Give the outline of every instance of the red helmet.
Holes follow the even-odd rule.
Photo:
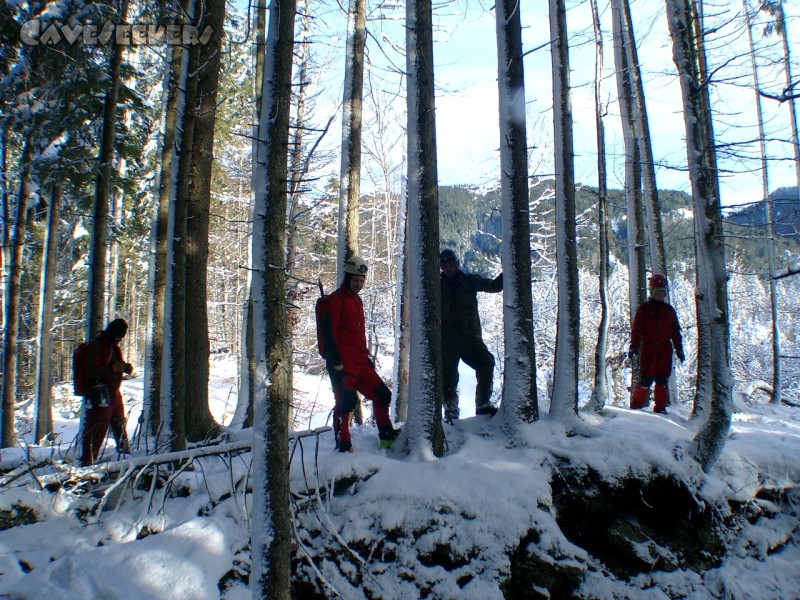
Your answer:
[[[666,277],[662,274],[658,273],[654,273],[649,277],[648,282],[650,289],[657,288],[667,288],[668,286]]]

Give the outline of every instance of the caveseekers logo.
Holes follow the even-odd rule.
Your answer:
[[[71,46],[77,43],[85,45],[106,45],[112,40],[119,45],[144,45],[148,46],[171,45],[188,45],[207,44],[213,35],[213,29],[207,25],[201,33],[196,26],[171,24],[165,25],[115,23],[107,20],[102,26],[91,24],[64,24],[58,21],[44,23],[38,20],[32,20],[24,23],[20,31],[20,38],[23,43],[30,46],[54,46],[65,43]]]

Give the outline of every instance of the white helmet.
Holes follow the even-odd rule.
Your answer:
[[[344,262],[344,272],[355,275],[366,275],[368,268],[364,259],[358,256],[353,256]]]

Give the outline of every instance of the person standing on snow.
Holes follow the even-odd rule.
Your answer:
[[[393,428],[389,412],[391,401],[391,392],[377,373],[367,348],[364,309],[359,293],[364,287],[368,268],[362,257],[354,256],[344,262],[344,282],[329,298],[330,334],[335,346],[327,351],[330,357],[338,355],[340,362],[328,358],[326,361],[332,384],[341,386],[339,392],[335,393],[336,403],[334,410],[334,431],[338,432],[337,447],[340,452],[352,452],[352,445],[348,422],[356,405],[357,391],[373,402],[373,412],[378,429],[381,448],[389,448],[400,432]]]
[[[667,278],[661,274],[653,274],[649,279],[649,299],[639,306],[636,312],[631,330],[629,353],[631,360],[638,354],[640,367],[639,383],[632,392],[630,409],[642,409],[647,403],[651,384],[655,381],[654,394],[654,412],[665,413],[668,395],[667,385],[672,369],[672,359],[673,349],[679,361],[684,362],[681,330],[676,312],[672,306],[666,302],[667,290]]]
[[[503,273],[493,279],[485,278],[476,274],[468,274],[461,271],[459,259],[453,250],[446,249],[440,252],[441,320],[443,382],[443,402],[446,421],[450,423],[459,418],[458,388],[459,378],[458,366],[461,359],[476,372],[476,389],[475,393],[476,415],[495,415],[497,410],[491,403],[495,359],[482,340],[482,332],[477,297],[477,292],[500,293],[503,288]]]
[[[97,459],[110,426],[117,444],[118,452],[122,454],[131,453],[126,430],[126,421],[122,397],[120,389],[123,373],[129,374],[133,373],[133,367],[123,359],[119,343],[129,330],[126,321],[122,319],[115,319],[110,322],[103,331],[91,341],[86,363],[87,375],[97,393],[86,400],[85,424],[83,432],[81,466],[91,466]]]

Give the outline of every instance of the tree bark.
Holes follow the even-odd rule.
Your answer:
[[[605,111],[602,95],[603,57],[603,39],[597,0],[590,0],[592,12],[596,51],[595,76],[594,81],[598,176],[598,227],[599,247],[598,296],[601,311],[594,357],[595,362],[594,386],[587,409],[600,413],[607,402],[609,391],[606,373],[607,367],[606,357],[610,324],[609,283],[610,267],[608,211],[607,204],[607,182],[604,117]]]
[[[555,170],[556,184],[556,240],[557,268],[559,275],[555,357],[554,369],[556,381],[551,402],[550,414],[557,419],[568,422],[577,414],[578,398],[578,368],[580,328],[579,282],[578,277],[573,138],[569,72],[568,33],[564,0],[550,0],[550,24],[554,114],[554,138],[556,142]]]
[[[431,0],[409,0],[406,4],[406,42],[408,163],[407,167],[409,252],[409,287],[413,292],[410,299],[410,364],[414,365],[409,377],[409,399],[406,447],[413,456],[441,456],[444,452],[444,434],[441,415],[442,383],[439,263],[439,225],[435,114],[432,9]]]
[[[54,438],[52,411],[53,351],[53,336],[55,284],[56,267],[58,256],[58,231],[59,215],[64,187],[58,184],[53,187],[47,218],[47,225],[42,255],[37,366],[37,377],[35,439],[36,443],[42,443],[45,439],[52,442]]]
[[[703,274],[698,280],[698,305],[704,305],[704,310],[698,313],[698,319],[708,319],[708,329],[711,334],[708,361],[712,385],[708,418],[696,435],[688,453],[699,462],[705,472],[709,472],[721,454],[731,424],[733,381],[729,363],[729,319],[722,221],[712,119],[707,81],[704,76],[704,53],[698,32],[696,7],[691,0],[666,0],[668,21],[673,42],[673,55],[680,77],[686,127],[687,153],[694,207],[697,256],[697,272]]]
[[[205,0],[203,12],[194,21],[201,32],[208,25],[215,32],[208,43],[199,47],[198,66],[196,72],[197,100],[190,108],[195,111],[193,118],[192,156],[189,174],[190,183],[186,233],[186,290],[186,311],[185,354],[191,367],[186,369],[186,406],[184,418],[187,440],[198,441],[214,437],[219,429],[209,409],[208,394],[210,345],[208,327],[207,282],[209,243],[209,221],[211,201],[211,182],[217,99],[225,16],[225,0]]]
[[[9,274],[8,293],[6,298],[5,317],[6,330],[3,342],[2,421],[0,447],[6,448],[16,446],[15,409],[17,390],[17,370],[21,277],[26,228],[26,220],[28,201],[32,188],[32,183],[30,177],[33,154],[33,134],[31,125],[19,163],[20,181],[13,231],[10,241],[12,247]]]
[[[504,281],[503,289],[505,356],[504,378],[512,385],[504,385],[502,402],[505,424],[513,432],[518,424],[532,422],[538,419],[538,406],[532,305],[529,194],[528,176],[522,32],[519,0],[500,0],[495,6],[496,16],[500,129],[502,212],[503,231],[502,250]]]
[[[86,336],[89,340],[103,329],[105,316],[104,312],[106,283],[106,266],[109,238],[109,215],[112,190],[111,181],[116,145],[116,131],[118,95],[123,54],[125,46],[113,42],[109,72],[109,84],[104,103],[100,152],[98,159],[98,172],[95,199],[91,250],[86,325]],[[127,17],[129,0],[122,0],[119,18],[123,22]]]
[[[254,598],[286,599],[290,598],[291,582],[292,531],[290,508],[288,448],[288,416],[292,398],[292,357],[287,332],[285,265],[286,255],[287,167],[295,12],[296,0],[272,0],[269,11],[269,24],[263,73],[259,127],[254,164],[255,199],[252,261],[255,377],[254,386],[255,409],[253,455],[252,565],[251,578]]]

